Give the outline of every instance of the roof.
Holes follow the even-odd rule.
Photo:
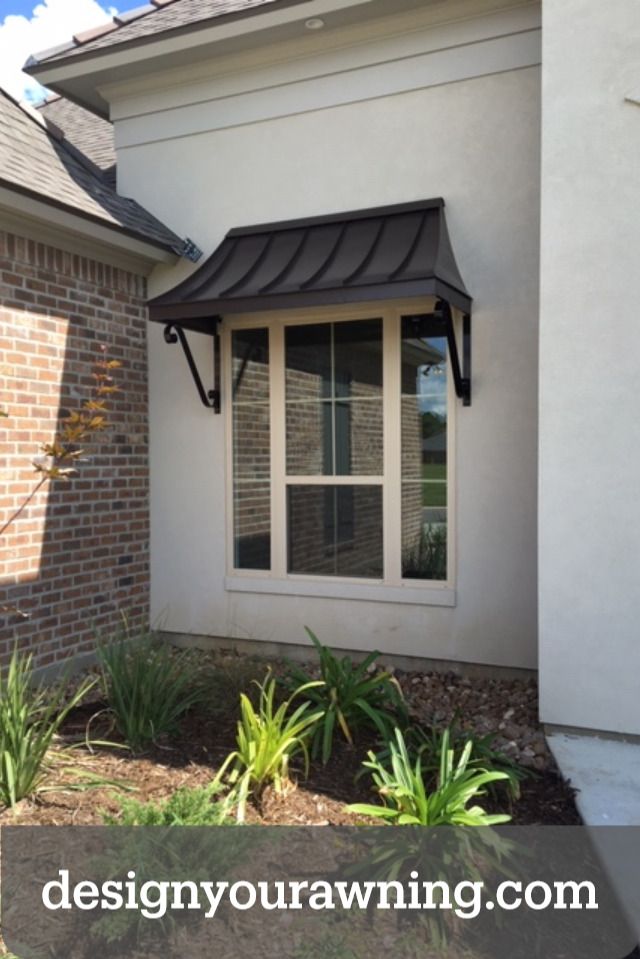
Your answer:
[[[72,213],[156,246],[181,254],[184,247],[183,240],[135,201],[121,196],[103,179],[100,169],[67,140],[59,129],[30,107],[20,104],[0,88],[0,186]]]
[[[181,321],[197,329],[214,317],[232,313],[434,295],[469,313],[471,301],[456,264],[445,221],[443,200],[439,198],[391,206],[231,230],[214,253],[197,271],[171,291],[150,301],[150,319],[161,321]]]
[[[66,98],[54,95],[36,106],[37,111],[47,120],[51,122],[63,132],[65,139],[78,149],[100,169],[109,185],[115,188],[116,182],[116,158],[113,127],[110,122],[97,116]]]
[[[27,61],[25,69],[30,70],[44,64],[58,63],[83,54],[91,54],[109,50],[122,44],[133,45],[155,38],[160,34],[207,26],[211,21],[226,18],[238,19],[252,14],[267,6],[288,6],[306,0],[153,0],[148,4],[114,17],[107,23],[74,36],[69,42],[35,54]]]

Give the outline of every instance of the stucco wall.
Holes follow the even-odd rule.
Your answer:
[[[640,107],[624,99],[628,93],[640,96],[640,8],[636,0],[620,0],[606,4],[583,0],[544,0],[544,23],[541,311],[540,446],[540,647],[542,716],[547,722],[640,734],[638,607],[640,512],[638,453],[640,446],[640,400],[637,389],[640,346],[637,299],[638,253],[640,246]]]
[[[152,480],[152,617],[167,630],[296,642],[304,641],[303,624],[309,624],[326,642],[361,649],[373,647],[404,654],[527,667],[536,666],[536,472],[539,150],[539,69],[524,58],[519,69],[492,73],[485,63],[481,77],[441,83],[430,81],[407,91],[299,112],[275,108],[271,119],[221,126],[214,131],[158,139],[161,117],[148,115],[150,138],[119,151],[119,186],[211,252],[230,227],[440,196],[446,199],[449,228],[461,272],[474,298],[473,406],[456,410],[456,541],[455,604],[451,607],[235,592],[225,588],[225,421],[200,406],[182,355],[163,343],[161,327],[152,327],[149,334]],[[153,277],[152,294],[175,284],[185,268]],[[203,369],[211,369],[210,342],[191,337]],[[115,103],[114,116],[126,112]]]

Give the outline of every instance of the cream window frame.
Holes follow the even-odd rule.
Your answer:
[[[456,543],[455,466],[455,423],[457,408],[450,359],[447,350],[447,580],[403,579],[401,575],[401,318],[407,314],[428,313],[434,309],[434,298],[394,301],[375,301],[354,305],[244,314],[225,317],[221,326],[221,355],[223,407],[225,417],[226,537],[226,590],[240,593],[250,592],[360,599],[448,606],[455,605]],[[284,333],[285,327],[377,318],[383,321],[383,472],[381,476],[287,476],[285,449],[285,364]],[[271,570],[243,570],[234,567],[233,492],[233,435],[231,349],[231,331],[250,328],[269,328],[271,455]],[[383,505],[383,577],[379,579],[288,573],[287,568],[286,487],[297,482],[307,485],[381,485]]]

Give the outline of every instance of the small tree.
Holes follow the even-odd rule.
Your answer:
[[[73,410],[62,418],[59,428],[51,442],[42,444],[40,448],[40,455],[32,461],[37,476],[33,488],[18,507],[0,527],[0,537],[14,524],[46,483],[57,481],[67,482],[78,472],[77,465],[84,453],[84,444],[107,427],[108,398],[119,389],[113,382],[112,372],[121,365],[119,361],[108,359],[106,345],[101,348],[102,357],[95,362],[93,376],[95,383],[90,397],[83,402],[79,409]],[[9,606],[0,606],[0,613],[26,616],[19,609]],[[9,417],[7,410],[0,410],[0,417]]]

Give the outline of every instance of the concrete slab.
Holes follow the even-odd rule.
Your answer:
[[[619,901],[626,913],[630,928],[634,931],[640,944],[640,830],[608,829],[590,828],[606,826],[640,826],[640,743],[592,736],[555,732],[547,732],[547,741],[562,773],[578,791],[575,802],[586,826],[590,829],[592,841],[604,866],[608,872]]]
[[[586,825],[640,825],[640,743],[582,735],[575,735],[552,731],[547,736],[548,743],[562,773],[578,791],[576,803]]]

